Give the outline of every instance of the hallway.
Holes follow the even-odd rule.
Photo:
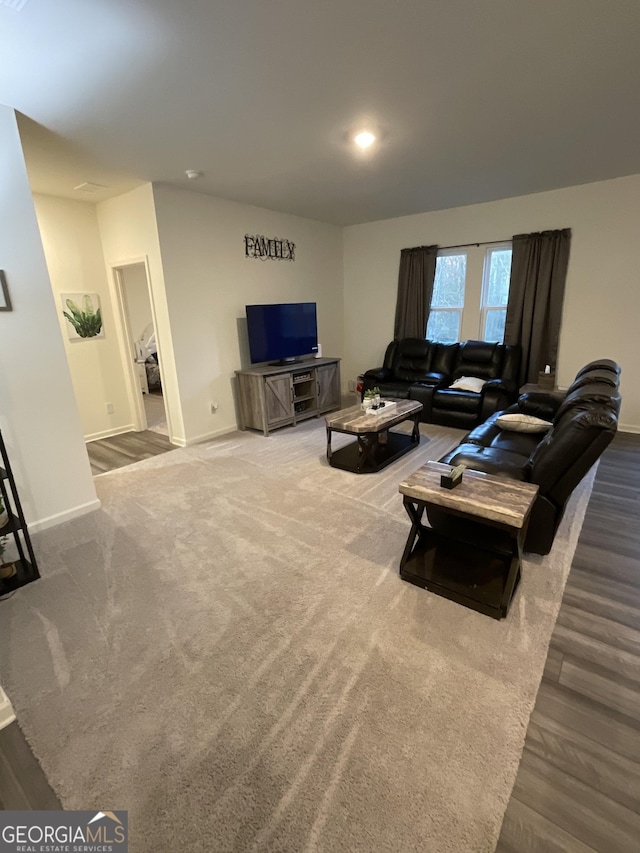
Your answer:
[[[175,446],[170,443],[168,437],[160,432],[149,429],[144,431],[137,432],[133,431],[115,436],[86,443],[92,472],[94,476],[173,450]]]

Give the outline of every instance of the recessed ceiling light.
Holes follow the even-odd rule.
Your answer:
[[[354,137],[354,141],[360,148],[365,149],[369,147],[374,143],[376,139],[375,135],[368,131],[362,131]]]
[[[201,171],[193,169],[189,169],[184,172],[189,180],[196,180],[200,178],[203,174]]]

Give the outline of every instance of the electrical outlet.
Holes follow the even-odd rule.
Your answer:
[[[210,407],[211,414],[215,414],[217,411],[218,407],[218,403],[216,402],[211,402]]]
[[[109,402],[108,402],[104,405],[106,405],[106,413],[109,414],[113,414],[114,412],[114,407],[113,403]]]
[[[351,393],[356,391],[356,385],[355,380],[349,380],[348,385],[348,389]]]

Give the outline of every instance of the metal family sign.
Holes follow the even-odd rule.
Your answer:
[[[295,261],[295,244],[289,240],[276,238],[267,238],[261,235],[252,235],[246,234],[244,238],[245,244],[245,256],[249,258],[256,258],[262,260],[284,260]]]

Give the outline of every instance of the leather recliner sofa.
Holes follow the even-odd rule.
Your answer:
[[[539,489],[531,514],[524,547],[526,551],[539,554],[549,553],[568,500],[574,490],[612,440],[616,432],[621,399],[619,392],[620,367],[613,361],[605,359],[587,364],[577,374],[564,398],[556,394],[537,392],[523,394],[506,412],[498,412],[468,434],[458,446],[439,460],[454,465],[463,464],[472,469],[537,484]],[[545,433],[518,432],[501,428],[496,421],[504,413],[520,413],[551,421],[552,427]],[[445,522],[436,511],[428,513],[430,522],[436,528]]]
[[[382,367],[369,370],[363,375],[362,395],[372,387],[379,387],[382,396],[416,400],[424,405],[419,419],[423,422],[468,429],[485,421],[491,414],[508,406],[517,399],[517,376],[520,360],[520,348],[496,343],[469,340],[461,343],[447,344],[421,339],[407,338],[391,342],[387,347]],[[481,391],[459,390],[448,387],[456,380],[464,377],[473,377],[486,381]]]

